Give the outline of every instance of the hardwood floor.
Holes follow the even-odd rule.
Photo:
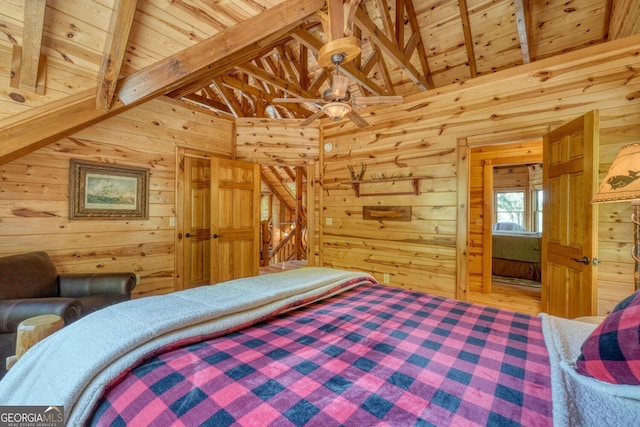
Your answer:
[[[472,292],[469,295],[469,302],[477,303],[498,308],[508,309],[534,315],[537,315],[540,311],[541,306],[540,299],[540,291],[522,286],[511,285],[493,281],[492,284],[492,294],[487,294]]]

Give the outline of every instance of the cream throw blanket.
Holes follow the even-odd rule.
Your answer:
[[[640,425],[640,386],[610,384],[579,374],[575,369],[575,361],[580,354],[581,345],[597,325],[550,316],[541,313],[543,331],[550,358],[551,371],[554,427],[590,427],[613,426],[628,427]]]
[[[165,295],[138,299],[118,304],[95,312],[66,327],[39,343],[27,352],[0,382],[0,405],[34,405],[63,406],[68,425],[82,425],[87,419],[104,389],[112,380],[152,351],[179,340],[226,331],[288,307],[293,303],[327,293],[338,284],[351,279],[362,278],[361,284],[371,277],[366,274],[326,268],[304,268],[286,272],[242,279]]]

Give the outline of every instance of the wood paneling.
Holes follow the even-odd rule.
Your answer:
[[[176,214],[175,199],[176,147],[181,146],[208,151],[224,157],[230,157],[233,122],[228,119],[217,117],[204,110],[189,108],[176,101],[164,98],[155,100],[95,125],[0,167],[1,180],[0,189],[0,256],[44,249],[50,254],[60,272],[133,271],[139,276],[139,283],[134,292],[134,296],[143,296],[173,291],[175,280],[175,229],[171,222]],[[69,162],[71,158],[116,164],[150,168],[149,220],[68,221]]]
[[[634,70],[640,66],[640,37],[635,37],[536,62],[475,79],[463,85],[453,85],[407,98],[402,106],[375,108],[360,113],[373,125],[360,130],[348,123],[325,123],[323,141],[333,143],[334,151],[323,158],[323,209],[322,213],[324,264],[370,271],[382,282],[387,274],[392,285],[426,290],[441,295],[452,296],[456,294],[456,270],[463,259],[456,259],[456,241],[467,235],[469,256],[467,267],[470,271],[480,271],[482,263],[475,218],[481,218],[477,206],[481,199],[476,190],[468,189],[469,208],[462,204],[456,188],[466,189],[466,185],[457,182],[458,139],[465,138],[470,147],[539,138],[550,129],[593,109],[600,109],[601,134],[600,165],[601,180],[619,148],[626,143],[639,140],[640,106],[640,82]],[[630,206],[617,203],[615,208],[603,209],[599,220],[610,224],[612,230],[599,237],[605,260],[598,268],[598,312],[603,315],[619,298],[633,291],[633,263],[628,251],[619,248],[631,246]],[[349,186],[342,183],[349,180],[347,164],[367,163],[367,176],[372,173],[427,175],[431,178],[420,182],[421,190],[419,196],[386,196],[374,198],[356,198]],[[415,212],[423,213],[410,223],[364,222],[359,213],[362,205],[412,205]],[[442,219],[437,213],[451,210],[468,212],[470,225],[458,223],[454,214]],[[479,290],[479,277],[472,273],[469,285],[472,290]],[[524,147],[512,155],[527,157],[531,153]],[[620,233],[616,232],[612,209],[620,220]],[[493,304],[510,307],[506,298]],[[424,260],[439,260],[436,264]]]

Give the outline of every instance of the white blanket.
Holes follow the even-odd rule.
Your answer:
[[[597,325],[569,320],[547,315],[541,313],[543,331],[550,358],[551,368],[553,411],[554,427],[589,427],[612,426],[630,427],[640,425],[640,387],[636,386],[611,384],[581,375],[575,369],[575,361],[580,354],[581,345]]]
[[[360,283],[368,280],[371,276],[361,273],[323,268],[304,268],[298,270],[237,280],[165,295],[138,299],[122,303],[97,311],[62,329],[30,349],[0,382],[0,405],[32,405],[63,406],[68,425],[81,425],[86,421],[105,387],[122,372],[132,366],[145,355],[172,342],[198,336],[222,332],[239,325],[243,325],[279,310],[285,310],[296,301],[306,301],[310,298],[327,293],[339,283],[350,279],[361,278]]]

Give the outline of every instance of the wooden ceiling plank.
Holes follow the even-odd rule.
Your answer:
[[[517,31],[520,43],[523,61],[524,65],[531,62],[531,52],[529,35],[530,23],[529,0],[514,0],[514,4],[516,13],[516,19]]]
[[[459,4],[460,15],[462,23],[463,28],[463,32],[465,43],[465,47],[467,54],[469,65],[470,72],[470,76],[473,78],[477,77],[477,69],[474,50],[473,45],[473,39],[471,33],[467,4],[466,0],[459,0],[458,4]]]
[[[417,37],[418,41],[416,48],[418,56],[427,84],[428,89],[434,89],[435,85],[429,64],[425,46],[423,41],[422,34],[413,3],[413,0],[405,0],[405,7],[407,11],[407,14],[412,32]]]
[[[108,113],[95,110],[96,88],[89,89],[74,95],[51,102],[40,108],[12,116],[9,120],[1,120],[3,124],[0,128],[0,165],[13,160],[77,131],[128,109],[161,94],[191,82],[210,72],[222,73],[238,61],[247,58],[251,58],[267,44],[272,44],[276,42],[272,37],[283,38],[305,18],[324,6],[324,0],[287,0],[277,6],[207,39],[204,47],[196,45],[186,49],[179,55],[164,59],[125,78],[120,79],[123,83],[123,92],[128,94],[128,105],[115,97]],[[196,56],[204,51],[205,65],[200,67],[193,66],[188,70],[181,66],[180,58]],[[138,84],[145,80],[153,80],[151,85]],[[172,71],[166,68],[172,64],[178,67]],[[158,75],[166,77],[155,79]]]
[[[392,60],[401,68],[403,69],[415,84],[423,90],[426,90],[428,86],[426,79],[411,63],[409,59],[403,53],[398,46],[387,37],[383,33],[371,20],[362,9],[358,9],[355,18],[356,23],[369,38]]]
[[[114,7],[110,22],[101,65],[98,74],[97,83],[98,91],[96,99],[96,109],[103,111],[108,111],[113,97],[118,80],[127,45],[132,24],[136,9],[137,0],[114,0]]]
[[[20,81],[19,85],[20,89],[32,92],[35,92],[38,81],[39,61],[40,63],[43,31],[46,6],[46,0],[29,0],[24,3],[24,16],[23,37],[20,72]]]
[[[254,43],[278,30],[280,26],[290,25],[298,22],[321,8],[324,4],[324,0],[288,0],[268,9],[263,12],[182,51],[167,57],[144,69],[120,80],[117,90],[118,95],[125,105],[153,96],[163,93],[170,85],[195,72],[204,69],[212,69],[211,64],[217,59],[237,53],[245,46]]]

